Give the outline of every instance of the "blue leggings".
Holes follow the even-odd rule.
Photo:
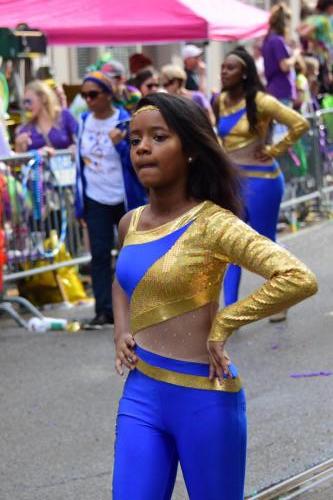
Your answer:
[[[115,457],[113,480],[113,500],[170,500],[176,477],[178,462],[180,462],[190,500],[243,500],[246,452],[246,416],[244,391],[232,392],[192,388],[176,385],[151,378],[137,369],[129,374],[119,406],[116,430]],[[178,373],[193,375],[196,379],[208,376],[208,365],[197,363],[175,360],[157,355],[137,347],[137,356],[151,366]],[[231,369],[233,375],[237,376],[236,368],[232,364]]]
[[[276,231],[280,206],[284,190],[284,178],[282,173],[274,179],[248,177],[244,179],[243,199],[245,207],[245,221],[254,229],[259,233],[275,241],[276,237]],[[224,300],[225,306],[235,303],[238,299],[238,295],[241,276],[241,268],[233,264],[229,266],[224,279]],[[261,169],[264,167],[256,167]]]

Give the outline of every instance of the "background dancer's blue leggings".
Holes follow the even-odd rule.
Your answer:
[[[115,456],[113,483],[113,500],[170,500],[175,482],[178,461],[180,463],[190,500],[243,500],[246,452],[246,416],[244,391],[232,392],[188,388],[156,380],[145,375],[137,369],[129,374],[119,406],[116,433]],[[208,365],[174,360],[137,348],[137,355],[147,363],[173,371],[195,375],[208,375]],[[232,365],[231,370],[236,377],[236,368]]]
[[[245,221],[254,229],[259,233],[269,238],[274,241],[276,240],[276,232],[280,206],[284,190],[284,178],[282,172],[280,175],[274,179],[247,177],[244,180],[243,199],[245,207]],[[224,289],[224,300],[225,306],[235,303],[238,299],[238,295],[241,277],[241,267],[234,265],[230,265],[225,275],[223,287]],[[279,168],[276,163],[273,168]],[[262,169],[264,167],[256,167]],[[248,167],[253,169],[255,167]]]

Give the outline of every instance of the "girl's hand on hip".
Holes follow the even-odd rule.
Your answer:
[[[254,157],[255,159],[263,162],[267,162],[271,160],[272,160],[272,156],[269,155],[265,147],[266,146],[259,146],[255,149],[254,153]]]
[[[133,337],[129,332],[120,336],[115,341],[116,350],[116,354],[115,367],[118,374],[122,376],[124,372],[123,371],[123,366],[126,366],[129,370],[133,370],[138,360],[137,356],[135,355],[134,350],[136,344]]]
[[[221,384],[224,378],[232,378],[232,375],[229,369],[230,364],[230,360],[225,351],[225,342],[219,341],[207,341],[207,349],[208,351],[210,364],[209,369],[209,380],[213,381],[216,376]]]

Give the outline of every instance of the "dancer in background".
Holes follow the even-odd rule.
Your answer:
[[[279,210],[284,188],[284,177],[275,158],[286,151],[290,146],[296,142],[309,127],[308,123],[302,116],[273,97],[265,93],[258,76],[253,58],[244,48],[240,47],[229,53],[222,65],[221,74],[223,92],[216,102],[216,107],[218,122],[218,132],[224,147],[232,161],[236,164],[243,177],[243,198],[245,207],[244,218],[248,224],[261,234],[275,241]],[[224,283],[225,304],[230,305],[237,301],[241,274],[241,267],[232,265],[228,270]],[[270,130],[273,120],[287,126],[288,132],[278,144],[268,144],[270,134]],[[285,314],[274,319],[285,319]]]
[[[246,421],[245,396],[237,370],[225,353],[225,343],[236,328],[289,307],[315,292],[317,287],[314,275],[289,252],[255,232],[235,215],[239,210],[237,171],[230,165],[204,112],[188,99],[161,93],[156,93],[143,98],[133,116],[130,129],[131,159],[140,181],[149,191],[149,204],[125,215],[119,224],[120,250],[113,289],[115,322],[116,368],[121,375],[124,366],[130,369],[121,400],[117,419],[112,500],[171,500],[178,462],[181,466],[189,498],[193,500],[243,500],[246,450]],[[219,290],[228,262],[233,262],[263,276],[267,281],[247,298],[222,310],[218,310]]]

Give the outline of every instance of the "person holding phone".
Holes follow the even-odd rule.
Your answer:
[[[129,146],[127,138],[127,129],[129,114],[123,107],[115,107],[113,103],[113,89],[111,77],[100,71],[88,73],[83,81],[81,96],[86,100],[89,111],[82,114],[80,122],[77,157],[76,215],[87,225],[92,257],[91,268],[93,292],[95,299],[95,317],[85,327],[91,329],[99,329],[106,325],[113,323],[113,317],[111,295],[111,251],[114,246],[114,227],[119,221],[127,209],[135,208],[145,202],[145,191],[136,178],[129,159]]]

